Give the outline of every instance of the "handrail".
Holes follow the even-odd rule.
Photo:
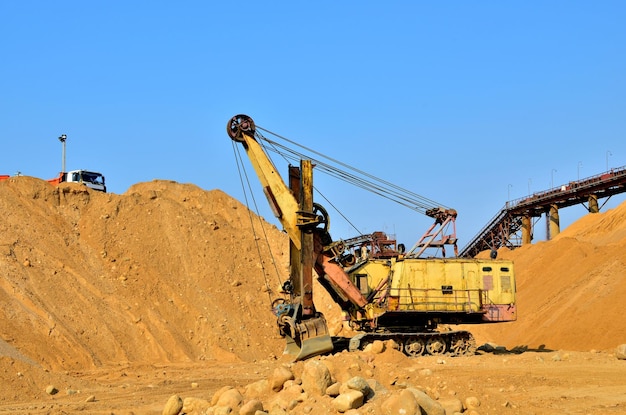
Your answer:
[[[408,287],[406,288],[394,288],[390,290],[398,300],[399,311],[405,311],[416,310],[428,312],[454,312],[479,313],[483,313],[483,305],[492,303],[488,296],[488,292],[481,289],[473,289],[431,288],[416,288]]]

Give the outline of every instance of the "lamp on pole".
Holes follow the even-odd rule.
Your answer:
[[[528,194],[530,197],[531,193],[531,185],[532,181],[530,177],[528,180]]]
[[[551,188],[555,187],[554,186],[554,173],[558,171],[556,169],[552,169],[551,172]]]
[[[612,154],[611,151],[607,150],[606,155],[606,171],[609,171],[609,156],[613,155]]]
[[[578,163],[578,167],[577,171],[578,173],[577,180],[580,181],[580,169],[582,166],[582,161],[579,161]]]
[[[67,137],[66,134],[62,134],[62,135],[58,137],[59,140],[62,144],[62,168],[61,172],[65,173],[66,165],[66,141]]]
[[[513,188],[513,185],[512,184],[508,184],[508,199],[506,200],[510,200],[510,190],[512,186]]]

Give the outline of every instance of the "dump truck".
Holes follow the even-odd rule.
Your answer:
[[[65,182],[72,183],[79,183],[85,185],[85,186],[98,191],[106,192],[105,177],[101,173],[87,170],[74,170],[66,172],[60,172],[58,176],[52,179],[46,181],[55,186]],[[0,181],[8,179],[12,176],[6,175],[0,175]]]
[[[330,236],[330,221],[326,208],[313,201],[313,160],[301,157],[299,166],[289,165],[287,181],[283,180],[259,140],[254,121],[249,116],[241,114],[229,119],[226,132],[233,141],[242,145],[259,179],[270,206],[289,237],[289,279],[282,284],[283,297],[275,298],[272,305],[280,334],[286,339],[285,353],[298,360],[333,351],[338,342],[330,336],[325,316],[315,308],[313,286],[314,276],[341,308],[344,318],[358,334],[348,339],[348,350],[358,350],[377,340],[394,340],[405,354],[415,357],[423,355],[472,355],[477,347],[470,331],[450,329],[454,324],[485,324],[514,321],[517,317],[513,261],[494,259],[472,259],[453,257],[421,257],[426,247],[452,245],[456,248],[456,236],[439,232],[440,226],[455,221],[457,214],[454,209],[435,207],[425,211],[435,222],[409,251],[382,231],[337,241]]]
[[[56,178],[47,180],[49,182],[54,185],[66,182],[71,183],[79,183],[94,190],[106,192],[105,177],[101,173],[87,170],[74,170],[66,172],[61,172]]]

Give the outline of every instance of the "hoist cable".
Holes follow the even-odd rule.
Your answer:
[[[250,221],[261,268],[269,298],[270,304],[273,304],[272,292],[262,258],[261,248],[259,242],[260,238],[257,238],[256,233],[256,229],[254,225],[254,219],[252,215],[252,211],[249,207],[248,197],[247,195],[249,191],[254,207],[257,216],[263,233],[264,239],[267,245],[272,264],[274,265],[275,274],[279,285],[280,283],[280,273],[269,242],[269,238],[263,225],[263,221],[259,212],[258,206],[255,199],[247,172],[243,163],[239,148],[233,140],[233,152],[234,152],[245,201]],[[249,188],[246,190],[245,182]]]
[[[394,184],[348,165],[347,164],[332,158],[321,153],[299,144],[280,135],[258,126],[256,128],[267,132],[291,144],[299,147],[305,150],[320,156],[348,169],[356,172],[362,175],[385,185],[392,189],[398,190],[404,194],[410,194],[415,200],[423,201],[420,203],[416,203],[429,208],[440,207],[446,207],[438,203]],[[292,149],[278,143],[274,144],[302,158],[311,158]],[[331,169],[335,169],[344,174],[348,174],[329,165],[328,165]],[[270,140],[265,137],[259,136],[264,140]],[[318,160],[313,160],[319,163],[322,163]],[[410,201],[414,199],[406,199]]]
[[[290,158],[293,161],[298,161],[302,159],[300,158],[294,157],[277,150],[274,146],[274,142],[270,140],[262,139],[259,143],[272,164],[275,165],[269,154],[270,151],[275,153],[283,157],[288,163]],[[338,213],[348,224],[354,228],[357,233],[362,233],[340,210],[318,189],[314,186],[314,190],[331,206],[335,209]]]
[[[425,214],[427,210],[440,207],[447,208],[447,207],[434,201],[382,179],[348,165],[309,148],[301,145],[278,134],[272,132],[257,125],[256,128],[283,140],[291,145],[299,147],[306,151],[319,156],[358,174],[354,174],[299,152],[282,144],[264,137],[257,130],[257,136],[262,140],[272,144],[272,151],[279,153],[284,157],[296,160],[305,158],[310,159],[315,162],[319,169],[329,175],[393,201],[413,210]]]
[[[326,201],[328,205],[332,206],[347,223],[359,234],[363,234],[363,232],[356,227],[336,206],[328,199],[325,195],[318,191],[318,192],[322,198]]]
[[[405,190],[401,193],[383,187],[373,182],[369,182],[362,178],[316,159],[312,159],[316,166],[319,170],[333,177],[376,194],[383,197],[400,204],[410,209],[423,213],[432,208],[441,206],[442,205],[426,204],[421,200],[412,199],[405,196],[411,191]],[[306,158],[311,160],[309,156],[297,152],[281,144],[257,134],[258,138],[272,145],[271,151],[280,154],[286,159],[296,160]],[[283,151],[277,149],[282,147]]]
[[[276,153],[281,156],[288,162],[290,158],[293,161],[298,161],[302,159],[300,158],[294,157],[277,150],[274,146],[274,142],[263,138],[261,142],[259,142],[265,153],[273,164],[274,163],[269,154],[270,151]],[[362,233],[332,202],[318,189],[314,186],[314,190],[331,206],[335,209],[338,213],[357,233]]]

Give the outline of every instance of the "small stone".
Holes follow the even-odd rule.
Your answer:
[[[334,397],[338,396],[340,393],[340,388],[341,384],[338,382],[336,382],[328,387],[326,390],[326,394],[329,396]]]
[[[616,358],[620,360],[626,360],[626,344],[622,344],[618,346],[616,350]]]
[[[437,402],[443,407],[446,414],[450,414],[461,413],[463,412],[463,404],[461,400],[456,398],[445,398],[443,399],[439,399]]]
[[[385,350],[385,343],[379,340],[376,340],[366,347],[366,351],[375,354],[379,354],[384,352]]]
[[[96,399],[94,395],[92,395],[88,396],[85,400],[85,402],[89,403],[97,401],[96,400]]]
[[[476,397],[467,397],[465,400],[465,407],[468,409],[477,409],[481,404],[480,400]]]
[[[58,393],[58,389],[54,386],[52,385],[48,385],[45,390],[46,393],[50,395],[54,395]]]

